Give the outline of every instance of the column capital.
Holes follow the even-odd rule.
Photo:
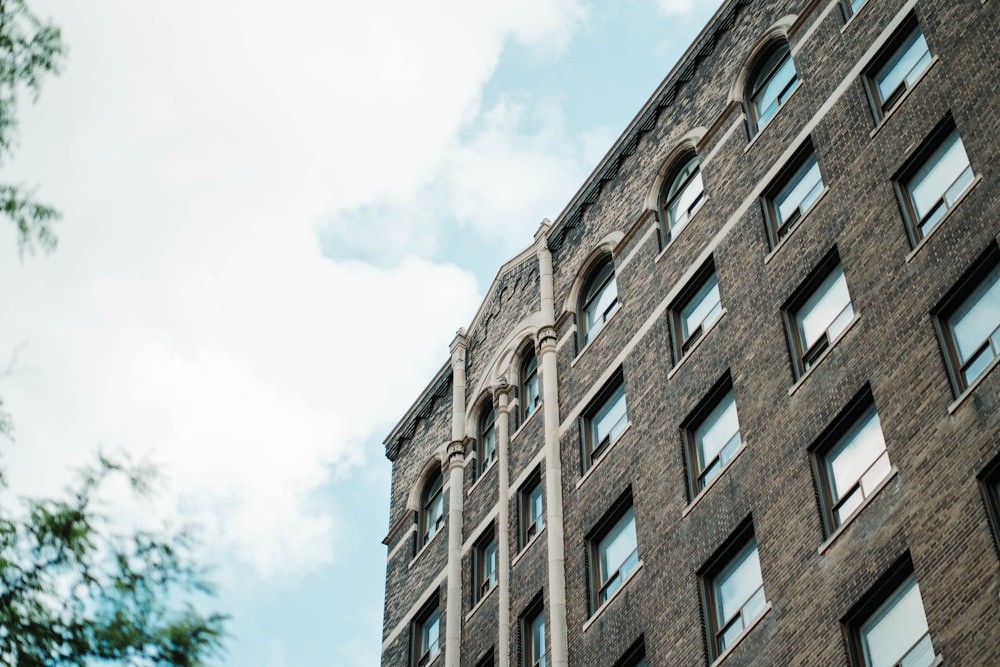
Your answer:
[[[536,335],[536,339],[537,351],[539,355],[543,354],[551,345],[551,350],[555,350],[557,335],[555,328],[549,324],[540,328]]]
[[[505,373],[498,378],[497,384],[492,387],[493,399],[493,405],[495,409],[504,413],[509,412],[510,399],[514,391],[514,385],[509,382]]]
[[[457,467],[464,468],[465,464],[465,455],[466,449],[464,440],[456,440],[448,443],[446,453],[445,471],[448,472]]]

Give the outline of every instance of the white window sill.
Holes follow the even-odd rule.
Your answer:
[[[682,518],[686,518],[714,486],[725,474],[728,470],[735,462],[747,447],[745,440],[733,455],[729,462],[722,468],[717,476],[697,494],[694,498],[682,511]]]
[[[895,465],[892,465],[889,473],[878,485],[862,502],[846,521],[841,524],[817,549],[818,555],[823,555],[832,545],[847,529],[862,512],[879,494],[891,481],[897,477],[899,471]]]
[[[446,532],[447,526],[447,521],[440,530],[438,530],[432,538],[418,550],[417,554],[412,558],[407,567],[410,569],[420,558],[423,554],[436,540],[438,536]]]
[[[783,103],[779,107],[774,114],[763,127],[759,128],[756,133],[744,148],[744,154],[748,153],[767,129],[772,126],[781,113],[788,105],[790,101],[803,86],[802,78],[798,78],[795,86]],[[795,75],[798,77],[798,71]]]
[[[860,318],[860,314],[856,313],[852,319],[838,337],[832,341],[828,347],[816,361],[788,390],[788,395],[792,397],[798,390],[808,379],[837,346],[842,339],[855,327]]]
[[[1000,363],[1000,356],[996,356],[992,361],[983,371],[948,407],[948,413],[952,414],[957,410],[985,379]]]
[[[612,595],[603,603],[599,607],[583,625],[583,632],[586,633],[594,624],[607,608],[611,605],[627,586],[636,576],[643,567],[644,562],[640,559],[633,570]]]
[[[571,364],[571,368],[573,368],[579,360],[595,343],[608,328],[610,324],[617,315],[622,309],[622,305],[620,301],[609,317],[604,322],[600,330],[590,339],[586,342],[584,346],[572,361]]]
[[[695,343],[680,359],[676,365],[668,372],[667,377],[668,381],[672,379],[684,364],[702,344],[703,342],[716,327],[726,314],[727,310],[722,308],[718,317],[712,322]]]
[[[589,479],[598,467],[609,455],[616,446],[623,440],[625,436],[631,428],[631,421],[615,441],[609,444],[606,450],[595,460],[587,471],[583,475],[580,480],[576,483],[575,487],[578,491],[582,485]]]
[[[922,238],[914,248],[906,255],[905,262],[910,263],[921,249],[926,245],[928,241],[937,231],[943,227],[946,222],[965,199],[983,179],[982,175],[977,175],[974,179],[945,214],[928,234]]]
[[[546,526],[543,526],[532,538],[514,557],[511,562],[511,567],[516,566],[534,544],[539,541],[541,537],[546,531]]]
[[[527,426],[529,424],[535,419],[536,415],[540,413],[544,406],[544,402],[540,402],[533,412],[523,421],[509,438],[509,442],[513,442]]]
[[[475,605],[468,613],[465,617],[466,624],[472,617],[486,602],[498,587],[498,582],[495,582],[486,593],[486,594],[481,597]]]
[[[731,654],[732,654],[735,650],[759,623],[760,624],[772,609],[772,604],[768,601],[762,612],[758,615],[735,641],[720,655],[711,663],[710,667],[716,667],[722,663]]]
[[[654,260],[654,264],[658,264],[668,251],[672,247],[676,241],[686,230],[690,228],[695,219],[698,217],[699,213],[705,209],[705,205],[708,201],[707,195],[703,194],[701,203],[698,208],[689,218],[687,222],[681,230],[673,234]]]
[[[494,459],[485,470],[482,471],[476,480],[469,489],[466,496],[471,496],[474,491],[478,488],[483,481],[496,466],[498,462],[498,459]]]
[[[868,7],[875,3],[868,1],[856,12],[851,15],[847,20],[840,30],[841,34],[844,34],[848,28],[856,22],[855,20],[859,15],[863,14]]]
[[[816,209],[826,196],[830,188],[824,184],[824,188],[810,207],[792,226],[783,237],[765,257],[764,261],[765,265],[769,264],[776,255],[789,241],[793,235],[803,224],[812,212]],[[770,220],[766,224],[771,225]]]
[[[900,109],[916,87],[925,79],[939,60],[939,57],[935,55],[918,78],[903,94],[881,118],[870,132],[870,138],[873,139],[896,113]],[[861,8],[867,7],[870,2]]]

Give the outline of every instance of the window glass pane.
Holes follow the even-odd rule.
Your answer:
[[[916,579],[911,577],[893,597],[883,605],[863,627],[861,632],[867,655],[871,667],[892,667],[929,631],[920,594]]]
[[[668,207],[668,223],[672,231],[679,231],[685,224],[700,204],[703,196],[703,182],[697,159],[697,157],[689,162],[675,180],[671,188]]]
[[[542,509],[542,489],[540,483],[531,491],[529,499],[529,521],[538,523],[539,529],[544,521],[544,517]]]
[[[531,665],[545,666],[545,646],[544,629],[545,627],[543,614],[541,612],[532,619],[530,626],[530,637],[531,649],[530,653],[531,659]]]
[[[953,132],[948,138],[930,157],[910,181],[908,187],[917,216],[921,219],[934,208],[953,184],[969,166],[969,161],[962,142],[957,132]]]
[[[540,399],[540,387],[539,378],[537,370],[537,357],[532,354],[525,365],[522,374],[524,378],[521,401],[524,403],[522,409],[524,417],[530,416],[534,411],[538,404]]]
[[[618,302],[618,296],[612,261],[607,261],[595,275],[590,284],[584,304],[584,318],[585,340],[589,341],[603,326],[605,321],[612,313]]]
[[[429,653],[430,657],[438,654],[439,646],[440,620],[440,611],[436,608],[423,624],[422,631],[421,654]]]
[[[809,298],[798,312],[797,317],[803,350],[808,350],[850,305],[850,298],[842,268],[838,265]],[[839,332],[831,332],[830,339],[834,337]],[[841,328],[846,325],[846,321]]]
[[[637,549],[634,516],[634,511],[631,507],[626,514],[622,517],[611,531],[601,541],[598,548],[600,564],[601,584],[605,583],[629,558]]]
[[[963,303],[950,320],[952,333],[960,363],[964,364],[995,331],[1000,324],[1000,270],[994,270]]]
[[[788,219],[800,209],[804,213],[815,201],[822,189],[822,183],[821,176],[815,155],[811,155],[807,161],[796,172],[789,182],[778,195],[775,200],[779,224]]]
[[[701,325],[706,325],[715,319],[721,311],[719,290],[716,276],[713,274],[705,284],[684,308],[681,314],[681,337],[683,342]]]
[[[720,618],[718,622],[723,623],[737,614],[744,605],[762,585],[757,546],[754,540],[720,575],[716,585]]]
[[[881,101],[885,102],[904,81],[907,87],[911,86],[919,76],[927,67],[931,59],[925,39],[920,31],[916,30],[905,41],[893,56],[876,74],[875,79]]]
[[[738,417],[733,393],[730,391],[695,431],[694,435],[699,459],[699,468],[703,469],[714,459],[739,432]]]
[[[761,71],[762,76],[767,76],[774,61],[781,59],[781,63],[768,79],[760,83],[752,101],[758,122],[758,128],[766,124],[775,113],[786,97],[796,79],[794,64],[787,50],[783,49],[773,56]]]
[[[877,412],[873,408],[848,432],[842,440],[829,454],[829,464],[832,475],[834,502],[839,501],[843,497],[882,454],[885,450],[885,443]]]
[[[851,13],[855,13],[864,5],[867,0],[851,0],[850,5]]]
[[[618,387],[612,395],[597,412],[593,420],[593,429],[596,440],[592,443],[595,447],[607,437],[613,442],[621,433],[627,424],[627,412],[624,385]]]

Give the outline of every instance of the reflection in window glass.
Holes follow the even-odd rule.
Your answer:
[[[619,302],[613,263],[609,258],[600,268],[590,280],[584,298],[583,313],[584,341],[589,342],[603,327],[606,322],[616,310]]]
[[[720,653],[730,646],[739,637],[755,618],[762,613],[766,605],[756,541],[752,540],[720,573],[714,582],[714,588],[716,611],[718,649]]]
[[[878,415],[874,407],[867,411],[830,452],[827,457],[827,465],[835,525],[840,525],[855,512],[865,498],[871,494],[880,482],[888,476],[891,468]]]
[[[609,532],[598,544],[598,604],[607,601],[634,569],[638,563],[638,558],[634,514],[634,509],[630,508]]]
[[[922,32],[918,28],[908,36],[889,60],[874,74],[873,78],[881,110],[884,112],[894,105],[904,92],[913,85],[930,64],[931,56]]]
[[[742,444],[736,406],[733,392],[729,391],[726,395],[694,431],[694,439],[698,466],[697,487],[700,491],[718,476],[722,469],[731,459]]]
[[[682,353],[686,352],[694,341],[696,341],[721,314],[722,310],[717,277],[713,274],[681,311],[680,316]]]
[[[917,581],[912,575],[893,596],[877,610],[860,629],[867,667],[893,667],[898,664],[907,667],[927,667],[934,662],[935,657]]]
[[[594,414],[590,424],[591,438],[591,459],[597,458],[607,446],[618,438],[628,424],[627,407],[624,389],[624,385],[620,384]]]
[[[752,114],[755,121],[755,129],[759,131],[770,121],[795,88],[798,81],[794,65],[786,44],[772,53],[761,67],[750,96]]]
[[[777,239],[782,238],[790,227],[813,205],[823,189],[823,184],[817,160],[815,154],[811,154],[807,160],[799,167],[786,184],[774,198],[774,210],[776,215],[775,226]]]
[[[1000,353],[1000,269],[995,269],[987,277],[969,296],[949,319],[949,326],[963,381],[966,386],[972,383]]]
[[[974,177],[964,146],[957,132],[953,131],[906,184],[906,189],[909,194],[917,221],[916,225],[918,236],[922,237],[929,234],[966,189],[971,185]]]
[[[667,194],[665,207],[667,211],[668,225],[671,233],[677,233],[685,226],[690,218],[700,207],[703,201],[703,183],[698,158],[694,156],[684,167],[674,179]]]
[[[853,311],[844,274],[839,264],[824,280],[798,311],[796,320],[803,356],[804,364],[807,370],[815,361],[819,353],[842,333],[853,317]]]

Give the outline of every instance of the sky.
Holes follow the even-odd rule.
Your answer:
[[[55,252],[19,255],[13,225],[0,223],[0,396],[15,422],[15,442],[0,441],[0,456],[15,494],[54,495],[99,451],[122,452],[157,465],[164,477],[155,513],[201,527],[201,556],[220,588],[214,607],[231,613],[229,648],[216,667],[357,667],[379,663],[390,469],[381,442],[444,362],[455,330],[468,324],[501,263],[530,244],[541,219],[556,217],[719,6],[722,0],[508,0],[499,3],[456,0],[114,1],[33,0],[35,12],[59,25],[68,51],[60,76],[46,80],[37,103],[23,98],[16,152],[0,164],[0,182],[23,184],[62,213]]]

